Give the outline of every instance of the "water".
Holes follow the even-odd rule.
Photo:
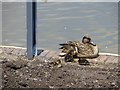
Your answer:
[[[37,23],[37,47],[46,48],[53,50],[58,50],[59,46],[59,43],[65,42],[68,40],[81,40],[84,35],[88,35],[91,36],[92,40],[99,46],[101,52],[119,53],[118,52],[118,4],[113,2],[111,3],[96,3],[83,3],[79,2],[75,3],[67,3],[62,2],[54,3],[44,3],[41,2],[37,3],[37,18],[38,16]],[[26,47],[26,4],[24,3],[10,3],[4,2],[3,5],[3,16],[2,20],[3,24],[3,34],[2,32],[3,37],[2,44],[5,45],[14,45],[19,46]]]

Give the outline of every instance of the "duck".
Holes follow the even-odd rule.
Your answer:
[[[64,57],[64,59],[66,62],[73,61],[75,57],[76,58],[79,58],[79,62],[80,60],[84,60],[98,57],[99,55],[99,49],[97,45],[93,43],[90,37],[88,36],[83,36],[82,41],[67,41],[66,43],[58,44],[62,47],[58,48],[61,49],[61,53],[59,55],[60,57]]]

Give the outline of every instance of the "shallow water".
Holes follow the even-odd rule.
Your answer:
[[[37,18],[38,16],[37,23],[37,47],[47,48],[50,49],[54,50],[58,50],[59,46],[59,43],[65,42],[68,40],[81,40],[84,35],[88,35],[91,36],[92,40],[99,46],[101,52],[119,53],[118,52],[118,4],[116,3],[89,3],[83,3],[79,2],[75,3],[59,3],[61,2],[55,3],[40,3],[40,1],[37,5]],[[19,46],[26,47],[26,4],[24,3],[8,3],[4,2],[3,5],[3,11],[2,15],[3,15],[2,21],[3,25],[3,34],[2,32],[3,38],[3,45],[14,45]]]

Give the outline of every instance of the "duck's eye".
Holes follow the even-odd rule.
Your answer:
[[[91,41],[87,39],[84,39],[83,42],[85,43],[89,43]]]

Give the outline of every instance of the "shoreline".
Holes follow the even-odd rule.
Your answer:
[[[93,59],[87,59],[90,63],[105,64],[113,63],[114,64],[118,64],[118,60],[120,57],[120,55],[111,53],[104,53],[100,52],[98,57]],[[27,55],[26,48],[13,46],[0,46],[0,54],[3,53],[14,55],[19,56],[26,56],[27,58]],[[52,58],[59,58],[59,56],[58,56],[60,52],[61,51],[56,51],[45,49],[42,49],[42,48],[38,50],[42,50],[42,52],[40,54],[40,55],[34,57],[44,57],[49,59]]]
[[[22,49],[26,49],[28,48],[14,46],[6,46],[2,45],[4,46],[0,45],[0,48],[9,48]],[[103,52],[99,52],[100,55],[109,55],[116,56],[120,56],[119,54],[111,53]],[[42,48],[37,48],[40,49],[44,49]],[[46,50],[46,49],[45,48],[45,50]]]

